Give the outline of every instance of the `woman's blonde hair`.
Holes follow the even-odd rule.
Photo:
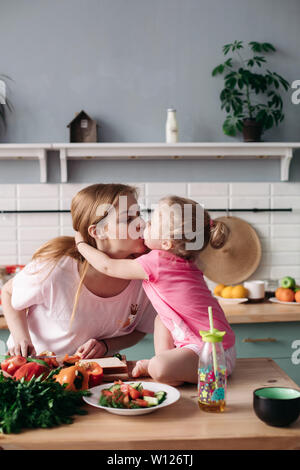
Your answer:
[[[89,226],[100,222],[108,214],[105,212],[99,216],[98,209],[100,205],[117,206],[120,195],[133,195],[136,199],[138,196],[136,187],[123,184],[111,183],[109,184],[94,184],[87,187],[78,192],[73,198],[71,204],[71,212],[73,229],[81,234],[84,240],[90,245],[96,248],[96,241],[88,232]],[[61,236],[50,240],[40,247],[34,254],[32,260],[40,260],[53,263],[54,267],[59,260],[64,256],[68,256],[76,260],[82,268],[80,280],[76,293],[70,323],[71,323],[75,315],[76,310],[82,285],[89,266],[89,264],[82,256],[77,249],[75,242],[75,238],[70,236]]]
[[[195,242],[196,236],[192,239],[185,236],[185,229],[188,221],[192,232],[196,233],[198,225],[197,221],[199,205],[196,201],[190,199],[172,195],[171,195],[160,199],[159,203],[162,204],[166,203],[168,206],[177,205],[181,208],[180,214],[181,214],[180,220],[177,219],[175,228],[173,217],[173,224],[170,225],[170,237],[172,240],[172,245],[171,252],[180,257],[191,261],[195,261],[202,250],[209,244],[215,249],[219,249],[223,247],[227,240],[230,232],[228,227],[224,222],[212,220],[208,211],[204,210],[203,244],[200,249],[190,250],[186,249],[186,244]],[[190,206],[191,212],[189,215],[190,220],[186,221],[182,215],[186,215],[184,211],[185,204]],[[175,237],[178,230],[182,236],[179,239]]]

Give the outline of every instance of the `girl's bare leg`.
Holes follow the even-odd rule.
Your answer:
[[[151,359],[148,364],[148,374],[156,381],[166,383],[170,385],[177,386],[185,382],[197,384],[198,379],[197,375],[198,363],[198,355],[190,349],[186,348],[174,348],[174,349],[162,352]]]
[[[173,349],[164,351],[149,360],[142,360],[138,362],[133,372],[134,377],[150,375],[156,382],[166,383],[170,385],[177,386],[185,382],[197,384],[198,355],[193,350],[186,348],[175,348]]]
[[[155,319],[154,328],[154,342],[155,354],[157,355],[164,351],[173,349],[175,347],[172,336],[169,330],[165,326],[160,319],[158,314]],[[145,376],[149,376],[148,367],[150,359],[146,359],[142,360],[138,360],[132,372],[133,377]]]

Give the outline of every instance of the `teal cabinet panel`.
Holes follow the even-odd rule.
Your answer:
[[[299,386],[300,386],[300,363],[298,364],[294,364],[291,359],[275,359],[275,362],[279,365],[281,369],[283,369],[290,378]]]
[[[142,340],[135,345],[129,348],[120,351],[120,353],[126,355],[127,360],[131,360],[132,361],[142,359],[148,359],[152,358],[155,354],[154,349],[153,334],[147,334]]]
[[[7,350],[6,342],[9,336],[9,330],[0,330],[0,354],[4,354]]]
[[[300,342],[300,322],[278,322],[276,323],[235,324],[231,325],[236,335],[236,341],[237,357],[245,358],[252,357],[288,358],[291,358],[293,352],[292,345],[294,341],[299,340]],[[256,341],[261,339],[271,339],[271,341]]]

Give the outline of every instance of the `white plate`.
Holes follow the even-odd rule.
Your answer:
[[[236,304],[243,303],[248,301],[248,298],[224,298],[219,296],[215,296],[219,301],[224,303],[225,304]]]
[[[300,306],[300,303],[293,301],[295,302],[286,302],[278,300],[276,297],[271,297],[273,298],[269,298],[269,301],[275,303],[277,303],[287,305],[296,305]]]
[[[168,385],[154,382],[137,382],[142,384],[143,388],[156,392],[161,391],[165,391],[167,394],[166,398],[161,404],[147,408],[142,408],[130,409],[112,408],[99,405],[99,401],[102,390],[110,388],[114,383],[107,383],[94,387],[90,389],[92,395],[87,397],[83,397],[83,400],[90,405],[104,410],[113,414],[122,415],[138,415],[147,414],[159,409],[170,405],[176,402],[180,397],[180,392],[175,388]],[[125,384],[133,383],[134,381],[126,381]]]

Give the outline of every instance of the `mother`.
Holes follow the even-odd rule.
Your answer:
[[[9,354],[33,355],[46,351],[54,351],[57,355],[79,353],[84,359],[111,355],[140,341],[146,333],[152,333],[156,313],[144,292],[141,280],[132,280],[116,279],[100,273],[88,264],[78,251],[73,237],[62,236],[51,240],[43,245],[33,256],[32,261],[19,273],[3,287],[2,294],[3,311],[11,334],[7,343]],[[127,208],[137,203],[137,193],[135,188],[121,184],[95,184],[85,188],[75,195],[70,206],[74,230],[80,232],[86,242],[115,258],[135,257],[147,251],[141,235],[145,224],[138,212],[134,215],[129,215],[127,210],[117,215],[116,226],[127,238],[115,238],[107,229],[99,236],[97,230],[97,224],[105,222],[106,212],[99,215],[99,207],[110,205],[117,210],[119,206],[120,196],[127,196]],[[129,222],[134,222],[140,237],[130,237]]]

